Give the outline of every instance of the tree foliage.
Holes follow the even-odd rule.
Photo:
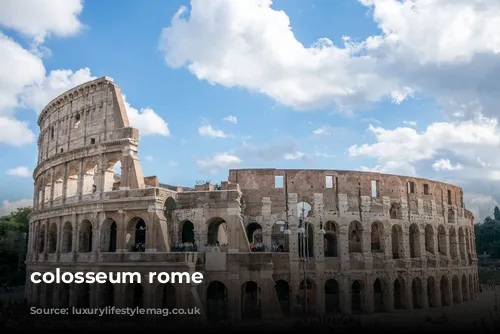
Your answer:
[[[497,207],[495,207],[494,212],[494,218],[489,217],[491,216],[486,217],[483,223],[477,224],[475,226],[476,243],[477,253],[480,254],[489,254],[495,258],[500,258],[500,209]]]

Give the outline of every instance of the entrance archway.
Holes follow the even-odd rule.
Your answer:
[[[221,320],[227,318],[228,312],[228,293],[227,288],[222,282],[218,281],[214,281],[209,284],[206,292],[207,304],[207,318],[210,320]]]
[[[249,281],[244,283],[242,287],[242,298],[241,319],[261,319],[261,304],[260,287],[254,281]]]

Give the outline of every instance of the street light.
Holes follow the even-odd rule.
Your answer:
[[[327,234],[326,233],[325,228],[324,230],[324,225],[322,221],[320,221],[320,228],[318,232],[318,234],[323,235]]]

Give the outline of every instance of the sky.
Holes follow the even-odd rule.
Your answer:
[[[500,200],[500,131],[497,123],[500,113],[500,2],[496,0],[276,0],[194,0],[190,1],[136,0],[2,0],[0,4],[0,215],[33,203],[33,170],[36,166],[38,129],[36,120],[43,107],[52,99],[72,87],[101,76],[110,76],[123,92],[130,121],[140,132],[139,156],[145,176],[157,175],[161,183],[192,187],[198,181],[220,182],[227,179],[229,168],[331,169],[372,171],[428,178],[454,184],[464,189],[465,205],[480,220],[489,215]]]

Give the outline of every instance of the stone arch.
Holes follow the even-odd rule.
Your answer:
[[[403,234],[402,228],[400,224],[394,224],[392,227],[391,231],[392,251],[393,256],[391,257],[394,259],[404,258]]]
[[[117,224],[114,220],[110,218],[106,218],[101,225],[101,252],[116,252],[117,246]]]
[[[127,307],[135,308],[137,307],[142,308],[144,304],[144,289],[141,283],[135,282],[137,283],[130,283],[125,286],[125,293],[126,303],[125,303]]]
[[[334,279],[328,279],[325,283],[324,289],[325,293],[325,313],[335,313],[339,311],[340,307],[340,290],[338,282]]]
[[[454,223],[455,219],[454,209],[450,208],[448,210],[448,223]]]
[[[99,299],[99,307],[103,308],[109,306],[114,306],[115,296],[115,290],[113,284],[108,281],[103,284],[99,284],[97,288],[98,288],[99,294],[98,293]]]
[[[371,224],[371,251],[374,252],[383,252],[384,250],[383,235],[384,237],[384,228],[382,223],[377,221]]]
[[[431,254],[435,254],[434,235],[434,229],[431,224],[427,224],[425,227],[425,248],[426,252]]]
[[[467,279],[465,274],[462,275],[461,283],[462,299],[464,302],[469,300],[469,296],[467,292]]]
[[[377,278],[374,282],[373,287],[373,294],[374,300],[373,298],[374,306],[374,312],[378,313],[379,312],[383,312],[385,308],[384,301],[384,292],[383,285],[381,280]]]
[[[183,243],[190,243],[194,244],[195,242],[195,227],[193,223],[189,220],[183,220],[180,224],[180,236],[179,240]]]
[[[462,259],[466,259],[465,239],[465,235],[463,227],[459,227],[458,230],[458,234],[459,248],[460,256]]]
[[[54,187],[53,198],[54,200],[60,198],[62,198],[63,194],[63,189],[64,177],[63,172],[59,170],[59,171],[56,172],[54,179]]]
[[[356,280],[352,282],[351,287],[351,312],[354,313],[359,313],[363,312],[363,296],[365,291],[365,287],[363,282],[359,280]]]
[[[77,291],[77,307],[82,308],[89,308],[90,304],[90,284],[88,283],[85,283],[81,284],[76,284],[75,287]]]
[[[326,233],[324,235],[324,257],[338,257],[338,226],[336,222],[332,221],[327,221],[324,228]]]
[[[428,303],[429,307],[436,307],[438,306],[438,302],[436,299],[437,296],[436,291],[436,283],[434,277],[430,276],[427,279],[427,295]]]
[[[401,310],[405,308],[405,290],[406,290],[404,278],[398,277],[394,282],[393,286],[394,286],[393,292],[394,294],[394,309],[397,310]]]
[[[352,221],[349,225],[349,252],[352,253],[361,253],[362,249],[363,237],[363,230],[362,225],[360,222],[356,221]]]
[[[457,250],[457,243],[458,243],[456,231],[454,227],[451,227],[449,231],[449,239],[450,254],[452,259],[456,259],[458,257]]]
[[[424,307],[424,297],[423,284],[422,280],[418,277],[415,277],[412,281],[412,294],[413,308],[416,309],[420,309]]]
[[[50,225],[48,239],[48,247],[47,252],[50,253],[55,253],[57,249],[57,245],[58,235],[57,227],[56,223],[51,223]]]
[[[107,192],[115,190],[119,190],[120,185],[121,173],[121,163],[120,158],[114,157],[109,159],[104,166],[104,173],[103,192]]]
[[[81,253],[85,253],[92,252],[93,231],[93,227],[91,222],[89,220],[85,219],[80,224],[80,231],[79,236],[80,234],[79,243],[79,252]]]
[[[97,187],[95,184],[95,180],[97,167],[97,163],[93,161],[89,161],[85,163],[84,168],[82,187],[82,195],[88,195],[96,192],[97,191]]]
[[[44,191],[44,198],[43,202],[46,203],[50,201],[51,201],[51,194],[52,180],[52,176],[49,174],[48,173],[45,180]]]
[[[249,243],[254,245],[263,243],[262,236],[262,229],[261,225],[255,222],[251,222],[247,224],[246,229],[247,238]]]
[[[438,230],[438,250],[439,254],[446,255],[447,255],[446,248],[446,231],[444,225],[439,225]]]
[[[226,246],[228,242],[228,235],[227,224],[224,219],[219,217],[215,217],[207,221],[208,228],[207,239],[207,244],[213,246],[218,245],[222,246]]]
[[[449,282],[447,277],[446,276],[442,276],[440,281],[441,301],[442,306],[450,306],[451,304],[451,302],[449,292]]]
[[[304,313],[315,313],[317,308],[317,289],[316,284],[311,278],[305,278],[307,279],[300,282],[297,298],[297,305],[301,306]]]
[[[241,319],[260,319],[262,311],[261,308],[261,290],[257,283],[253,281],[247,281],[242,285],[241,292],[242,296],[241,301]]]
[[[409,239],[410,257],[412,258],[416,258],[421,256],[420,247],[420,232],[419,228],[417,224],[414,223],[410,225],[409,230]]]
[[[461,295],[461,286],[459,278],[456,274],[452,278],[452,284],[453,302],[455,304],[457,304],[461,302],[461,298],[460,293]]]
[[[226,286],[222,282],[218,281],[212,281],[208,286],[206,291],[207,317],[210,320],[219,320],[227,318],[228,312],[228,290]]]
[[[271,250],[274,252],[289,252],[289,236],[284,233],[286,226],[286,222],[282,221],[278,221],[273,224],[272,228],[271,237]]]
[[[169,197],[165,200],[164,207],[164,214],[167,219],[171,219],[174,211],[176,208],[176,202],[174,198],[173,197]]]
[[[166,283],[164,284],[159,284],[156,288],[156,307],[165,309],[166,308],[171,309],[176,308],[177,304],[177,291],[173,283]]]
[[[46,225],[44,224],[42,224],[40,228],[40,231],[38,237],[38,251],[39,253],[43,253],[45,250],[45,245],[46,229]]]
[[[67,172],[66,189],[66,198],[70,198],[78,195],[78,181],[79,175],[78,177],[79,172],[76,166],[71,164],[68,168]]]
[[[144,252],[146,249],[147,226],[145,220],[140,217],[135,217],[130,219],[127,225],[126,235],[126,239],[127,249],[132,252]]]
[[[390,219],[397,219],[401,220],[402,218],[402,211],[401,204],[396,202],[392,202],[390,207],[389,212]]]
[[[304,222],[304,233],[298,233],[298,251],[300,257],[314,257],[314,228],[313,224],[309,222]]]
[[[311,217],[313,216],[313,212],[311,204],[307,202],[303,201],[298,203],[297,204],[297,216],[300,217],[306,218],[307,217]]]
[[[287,281],[283,280],[278,280],[275,284],[275,290],[277,294],[281,309],[284,315],[288,315],[290,312],[290,287]]]
[[[68,221],[66,221],[63,226],[62,235],[61,253],[67,253],[72,252],[73,238],[73,230],[72,223]]]

